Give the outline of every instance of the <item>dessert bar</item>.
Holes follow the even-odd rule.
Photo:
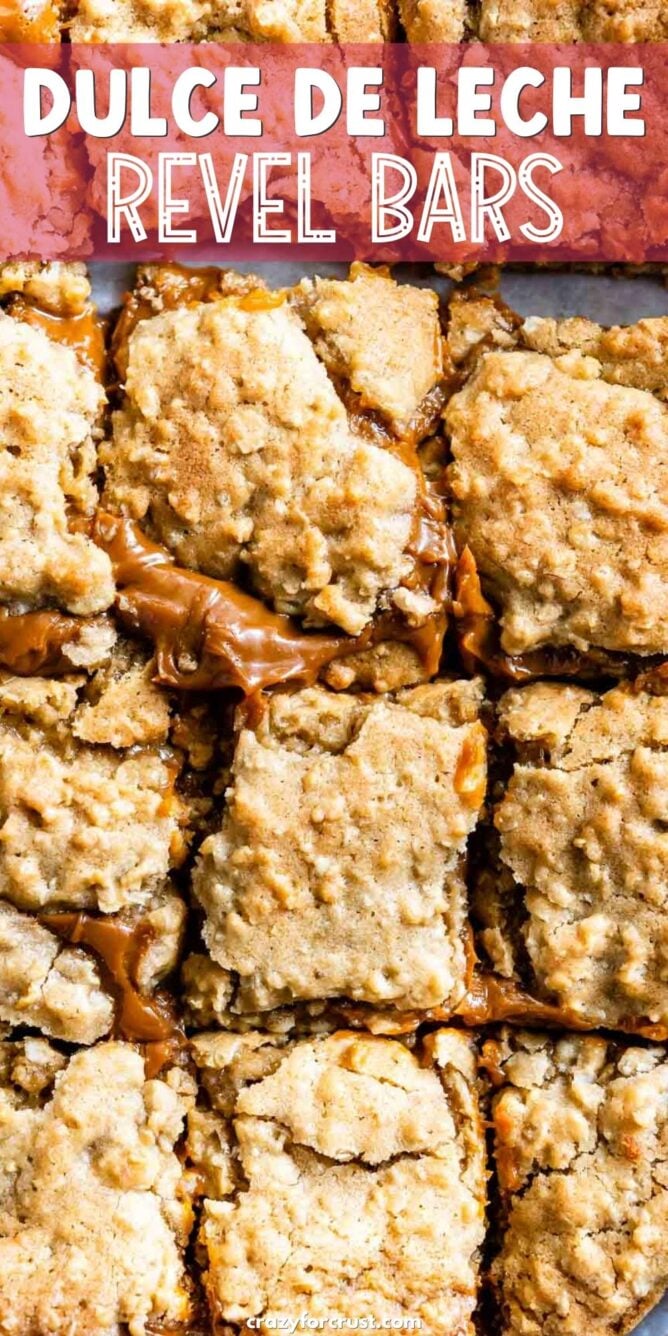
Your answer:
[[[668,698],[624,685],[600,694],[575,685],[538,683],[506,692],[499,704],[500,742],[514,760],[504,765],[508,776],[495,787],[500,796],[494,807],[495,840],[488,845],[489,862],[483,862],[474,905],[481,927],[480,940],[497,974],[528,988],[539,1000],[561,1007],[572,1024],[615,1029],[657,1027],[668,1034],[667,929],[663,892],[667,810],[665,804],[668,731]]]
[[[0,1042],[0,1102],[3,1130],[0,1152],[0,1330],[25,1336],[72,1333],[101,1336],[122,1331],[144,1336],[151,1326],[185,1330],[193,1305],[183,1251],[191,1226],[191,1207],[181,1187],[182,1171],[175,1150],[193,1094],[193,1080],[176,1067],[147,1080],[142,1057],[131,1045],[112,1041],[67,1056],[41,1038]]]
[[[485,1223],[485,1149],[474,1051],[469,1041],[458,1032],[441,1030],[427,1038],[417,1054],[395,1041],[346,1033],[284,1045],[256,1032],[243,1036],[207,1034],[196,1037],[192,1047],[207,1102],[190,1116],[189,1149],[203,1177],[205,1194],[199,1238],[204,1286],[214,1321],[239,1328],[252,1319],[307,1314],[313,1319],[419,1320],[424,1330],[449,1336],[471,1336]]]
[[[450,349],[464,382],[448,404],[445,417],[452,461],[448,469],[452,525],[460,554],[464,554],[462,607],[469,650],[476,653],[475,614],[479,614],[479,649],[491,668],[508,676],[568,672],[619,676],[665,654],[668,637],[667,567],[668,559],[668,515],[663,494],[668,436],[668,320],[663,316],[607,330],[586,319],[528,319],[521,323],[485,298],[468,302],[455,299],[451,315]],[[488,618],[497,621],[500,656],[491,653]],[[473,590],[474,563],[482,590]]]
[[[105,610],[113,602],[114,588],[109,560],[91,541],[84,529],[98,498],[95,484],[96,450],[101,434],[105,393],[101,378],[103,367],[94,359],[103,345],[89,301],[89,281],[76,269],[55,265],[41,271],[31,266],[3,266],[1,274],[2,308],[0,312],[0,604],[25,611],[55,604],[67,611],[86,616]]]
[[[496,1088],[493,1101],[494,1155],[500,1202],[497,1251],[490,1270],[500,1309],[499,1336],[580,1336],[584,1330],[598,1336],[624,1336],[661,1297],[668,1280],[668,1254],[664,1237],[668,1195],[666,1172],[668,1065],[664,1048],[626,1046],[604,1038],[509,1032],[484,1044],[484,1057]]]
[[[282,614],[298,617],[306,627],[331,626],[361,640],[354,648],[361,656],[337,672],[335,684],[405,685],[437,670],[444,627],[444,599],[451,552],[438,488],[432,486],[424,450],[438,425],[446,381],[436,293],[397,284],[387,271],[354,265],[348,280],[300,284],[295,290],[269,291],[259,279],[213,270],[191,275],[174,267],[142,268],[112,338],[116,365],[124,386],[120,406],[113,415],[111,438],[99,452],[105,472],[104,507],[138,522],[146,536],[165,546],[180,566],[244,586]],[[423,353],[418,371],[412,361],[416,345]]]
[[[466,992],[470,967],[465,876],[466,841],[481,808],[486,784],[486,733],[479,720],[480,682],[441,682],[374,699],[316,689],[273,696],[254,721],[239,730],[220,828],[203,842],[193,873],[193,891],[206,913],[203,935],[213,964],[197,956],[186,964],[186,976],[197,1023],[226,1022],[294,1003],[346,999],[401,1011],[441,1008],[449,1015]]]
[[[116,639],[112,625],[98,628],[108,634],[106,654],[94,669],[71,671],[58,678],[0,672],[0,941],[0,1021],[86,1044],[115,1028],[140,1041],[168,1040],[175,1026],[170,1012],[152,997],[159,981],[174,969],[179,957],[187,907],[169,877],[185,858],[190,805],[177,787],[184,754],[170,742],[171,719],[169,698],[151,683],[150,663],[137,647]]]

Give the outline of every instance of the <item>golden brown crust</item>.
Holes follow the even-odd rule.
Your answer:
[[[78,42],[193,42],[205,40],[258,42],[269,41],[284,43],[328,41],[325,0],[216,0],[215,4],[210,0],[77,0],[69,29],[72,40]]]
[[[144,1042],[171,1038],[174,1019],[155,992],[156,986],[177,965],[184,931],[185,905],[170,885],[169,874],[183,861],[190,804],[176,788],[181,760],[169,743],[170,699],[151,683],[151,666],[135,646],[120,640],[106,640],[106,651],[88,674],[72,671],[57,679],[0,672],[0,912],[4,948],[0,977],[0,1019],[12,1025],[27,1025],[59,1038],[86,1044],[111,1031]],[[118,942],[118,969],[108,949],[107,937]],[[102,649],[101,636],[90,643]]]
[[[484,1228],[484,1148],[472,1049],[462,1034],[441,1030],[427,1041],[417,1057],[398,1042],[341,1032],[323,1039],[285,1045],[256,1033],[244,1036],[203,1035],[194,1042],[195,1056],[211,1106],[190,1118],[190,1151],[206,1185],[200,1241],[205,1259],[205,1286],[213,1312],[221,1322],[239,1323],[253,1316],[307,1311],[311,1317],[421,1318],[424,1331],[445,1336],[472,1336],[479,1250]]]
[[[491,1269],[501,1304],[503,1336],[578,1336],[584,1330],[599,1334],[629,1331],[662,1292],[668,1278],[668,1250],[664,1241],[668,1191],[666,1183],[668,1065],[665,1049],[624,1045],[593,1037],[548,1038],[540,1034],[508,1032],[489,1042],[484,1051],[497,1092],[493,1104],[496,1166],[505,1207],[501,1247]]]
[[[408,40],[415,43],[458,42],[476,39],[486,42],[658,42],[666,40],[668,24],[662,0],[570,0],[564,5],[552,0],[482,0],[479,8],[470,0],[357,0],[255,0],[123,0],[77,0],[66,7],[50,1],[30,7],[25,0],[8,0],[0,18],[0,39],[6,42],[58,42],[66,30],[75,42],[253,42],[376,43],[396,40],[398,17]]]
[[[485,906],[484,893],[477,898],[483,918],[482,942],[502,974],[514,974],[525,951],[538,998],[562,1007],[591,1027],[668,1026],[668,1004],[664,960],[666,949],[663,903],[665,836],[663,825],[668,709],[667,698],[619,687],[601,696],[582,687],[543,683],[507,692],[500,702],[501,728],[518,755],[513,772],[496,807],[494,820],[499,836],[497,894],[506,882],[507,905],[515,904],[515,915],[495,922],[494,893]]]
[[[174,1151],[192,1095],[192,1083],[175,1069],[162,1080],[146,1080],[142,1058],[129,1044],[107,1043],[74,1054],[69,1060],[41,1040],[30,1040],[0,1046],[0,1102],[2,1106],[3,1140],[0,1155],[0,1332],[8,1336],[114,1336],[123,1329],[144,1334],[151,1320],[177,1323],[187,1320],[191,1305],[182,1251],[190,1225],[190,1208],[181,1193],[181,1169]]]
[[[195,307],[179,309],[140,323],[132,334],[123,408],[114,417],[114,442],[100,452],[106,472],[105,505],[147,522],[183,564],[220,579],[238,575],[243,562],[259,591],[280,611],[308,615],[312,621],[333,622],[352,634],[360,632],[373,614],[381,594],[402,584],[410,573],[409,544],[416,501],[414,474],[392,454],[350,436],[344,410],[297,319],[286,304],[248,309],[244,298],[229,298]],[[227,497],[224,507],[215,498]]]
[[[0,900],[0,1025],[14,1027],[26,1025],[45,1034],[80,1044],[89,1044],[111,1031],[114,1015],[114,1000],[103,984],[98,965],[85,952],[63,946],[58,937],[30,915],[22,913]]]
[[[592,0],[584,4],[579,0],[493,0],[482,0],[478,30],[480,39],[485,42],[539,42],[570,43],[579,41],[632,43],[665,41],[668,33],[668,18],[662,0]]]
[[[104,395],[96,373],[77,355],[77,349],[50,335],[59,317],[44,315],[49,331],[24,318],[20,308],[14,316],[0,311],[0,531],[0,603],[24,610],[56,604],[66,611],[88,616],[108,608],[113,598],[110,563],[83,532],[74,529],[73,520],[86,521],[98,497],[93,479]]]
[[[347,280],[320,278],[302,280],[295,294],[295,301],[317,353],[336,382],[345,385],[357,397],[358,410],[376,412],[399,438],[426,435],[420,419],[426,416],[425,405],[443,383],[445,372],[437,293],[395,282],[388,270],[357,263],[352,266]]]
[[[50,907],[95,908],[109,913],[127,906],[146,905],[163,886],[171,867],[182,858],[184,849],[181,831],[187,813],[174,790],[178,767],[175,758],[155,744],[154,719],[144,720],[152,741],[120,750],[116,744],[133,732],[127,718],[122,730],[106,716],[102,700],[88,702],[83,692],[86,682],[8,677],[0,681],[0,811],[3,819],[0,846],[0,894],[18,907],[35,911]],[[129,693],[134,704],[135,685],[130,672]]]
[[[347,281],[302,283],[292,292],[270,292],[252,277],[211,270],[189,272],[176,266],[144,267],[112,336],[114,359],[125,386],[122,405],[114,418],[113,440],[101,450],[106,473],[105,505],[164,544],[181,566],[214,578],[249,583],[278,613],[301,617],[307,626],[332,624],[350,635],[371,635],[326,676],[336,689],[352,685],[384,690],[426,679],[437,671],[445,626],[451,547],[437,485],[427,474],[418,445],[435,429],[446,390],[437,304],[434,294],[396,284],[387,271],[356,265]]]
[[[441,682],[375,700],[316,689],[273,696],[255,725],[239,733],[221,830],[204,841],[194,875],[194,891],[207,912],[204,936],[214,961],[230,973],[231,1014],[269,1010],[287,1003],[342,997],[397,1009],[452,1007],[463,995],[467,986],[466,904],[462,865],[466,844],[484,797],[486,778],[486,734],[478,719],[479,683]]]
[[[660,317],[625,329],[603,330],[587,321],[527,321],[517,335],[507,331],[510,346],[502,347],[486,331],[463,367],[469,378],[445,411],[454,460],[448,471],[455,534],[460,550],[468,544],[482,578],[483,592],[499,611],[502,651],[516,657],[545,647],[626,655],[664,654],[668,640],[668,606],[665,601],[668,525],[661,482],[668,428],[668,410],[665,405],[668,322]]]

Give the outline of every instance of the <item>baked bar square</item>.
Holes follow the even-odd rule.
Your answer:
[[[483,872],[476,900],[482,943],[497,972],[520,983],[541,1001],[561,1007],[566,1024],[619,1028],[658,1027],[668,1035],[668,920],[666,913],[668,850],[668,698],[638,688],[617,687],[601,695],[576,686],[541,683],[510,691],[501,698],[499,710],[502,742],[514,750],[515,761],[495,810],[498,865]]]
[[[438,415],[445,398],[443,342],[440,328],[438,298],[434,291],[396,282],[387,267],[373,267],[357,262],[352,265],[347,279],[321,278],[303,279],[293,296],[317,355],[323,362],[354,422],[376,426],[376,435],[419,441],[438,425]]]
[[[348,282],[270,293],[257,278],[215,271],[183,273],[157,268],[142,270],[115,334],[116,359],[124,382],[124,399],[113,420],[113,438],[100,453],[106,474],[105,507],[139,521],[150,537],[168,547],[179,563],[213,577],[245,582],[278,610],[320,625],[332,623],[352,635],[361,633],[377,612],[397,610],[416,625],[437,607],[420,576],[419,532],[426,488],[413,425],[407,441],[403,417],[419,418],[423,399],[442,382],[443,363],[436,295],[398,287],[390,275],[357,268]],[[418,375],[411,370],[410,355],[417,323],[430,357]],[[354,394],[353,412],[347,412],[347,389]],[[327,373],[336,367],[338,385]]]
[[[466,381],[450,402],[445,415],[453,455],[449,473],[454,531],[460,552],[468,546],[481,576],[483,592],[499,616],[501,649],[508,657],[549,649],[585,658],[603,654],[620,661],[668,653],[668,508],[666,501],[668,446],[668,318],[647,319],[633,326],[604,329],[584,319],[528,319],[519,325],[489,302],[454,303],[450,347]]]
[[[98,962],[81,949],[63,944],[59,937],[30,915],[22,913],[6,902],[0,900],[0,1026],[10,1031],[13,1027],[28,1026],[43,1033],[81,1044],[89,1044],[110,1032],[114,1018],[114,999],[103,983]]]
[[[170,878],[185,856],[190,806],[177,787],[184,757],[170,742],[170,697],[151,683],[151,664],[135,645],[120,640],[104,618],[88,625],[88,637],[70,647],[75,658],[98,655],[96,667],[54,678],[0,672],[0,1025],[29,1026],[54,1037],[87,1044],[109,1032],[114,1023],[127,1032],[133,1005],[138,1039],[159,1038],[163,1030],[149,1000],[160,980],[176,967],[187,911]]]
[[[210,1011],[214,985],[223,991],[229,1020],[292,1003],[344,998],[400,1010],[454,1007],[466,989],[470,959],[464,866],[466,843],[485,795],[486,733],[480,721],[481,686],[477,681],[443,682],[373,699],[312,689],[273,696],[257,724],[240,730],[220,831],[204,841],[194,872],[194,891],[206,912],[203,933],[215,970],[198,958],[187,967],[195,1010]]]
[[[214,1321],[237,1326],[253,1318],[260,1326],[274,1316],[307,1314],[314,1319],[418,1320],[422,1332],[451,1336],[472,1336],[480,1250],[484,1232],[486,1174],[483,1125],[478,1104],[475,1056],[468,1038],[445,1029],[431,1035],[415,1053],[398,1041],[340,1032],[326,1038],[280,1046],[265,1035],[201,1035],[192,1042],[205,1099],[189,1120],[189,1147],[205,1191],[199,1245],[206,1291]]]
[[[175,788],[179,762],[168,750],[169,699],[150,684],[150,665],[140,660],[128,666],[117,681],[110,678],[98,696],[87,698],[87,679],[19,678],[0,673],[0,895],[21,909],[37,911],[49,908],[93,909],[107,913],[147,904],[185,853],[182,830],[187,812]],[[137,711],[146,710],[140,721],[120,712],[134,703],[133,692],[138,693]]]
[[[188,985],[195,1010],[206,1025],[222,1007],[228,1020],[290,1004],[342,998],[397,1009],[452,1008],[465,991],[470,960],[464,868],[467,841],[485,796],[487,735],[479,719],[480,682],[442,682],[376,699],[316,689],[273,695],[255,726],[241,727],[220,829],[203,843],[193,876],[194,891],[206,913],[203,934],[214,966],[197,956],[188,966]]]
[[[0,1329],[4,1336],[112,1336],[123,1331],[141,1336],[147,1331],[186,1325],[193,1305],[182,1253],[191,1224],[191,1208],[183,1190],[181,1166],[174,1149],[192,1099],[192,1079],[174,1067],[158,1079],[146,1080],[143,1059],[131,1045],[111,1042],[66,1056],[42,1039],[28,1038],[18,1043],[0,1043],[0,1103],[3,1133],[0,1145]]]
[[[115,596],[109,558],[94,545],[85,532],[97,500],[95,477],[104,398],[100,366],[94,364],[96,330],[88,281],[80,266],[15,264],[0,266],[0,604],[23,611],[51,605],[85,617],[108,608]]]
[[[525,1032],[507,1033],[486,1043],[484,1055],[497,1090],[493,1102],[496,1168],[501,1201],[500,1248],[490,1270],[500,1307],[499,1336],[625,1336],[660,1299],[668,1281],[668,1056],[664,1047],[627,1045],[596,1037],[554,1036]]]

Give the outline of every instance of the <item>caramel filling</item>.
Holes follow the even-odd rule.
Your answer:
[[[512,1022],[583,1031],[600,1028],[600,1021],[590,1021],[567,1008],[543,1002],[521,989],[514,981],[483,973],[474,976],[464,1001],[456,1008],[456,1014],[466,1025],[475,1026],[504,1022]],[[668,1039],[668,1028],[640,1017],[626,1018],[615,1028],[659,1042]]]
[[[398,454],[409,467],[413,467],[417,458],[415,453],[416,445],[437,431],[442,411],[451,393],[451,383],[449,378],[445,378],[431,389],[424,398],[414,417],[399,436],[395,435],[380,411],[368,403],[360,391],[354,390],[342,374],[333,373],[332,378],[338,395],[345,407],[349,425],[352,432]]]
[[[116,1000],[115,1032],[122,1038],[149,1046],[146,1056],[147,1075],[156,1074],[168,1061],[173,1060],[176,1051],[183,1043],[183,1036],[177,1024],[172,1003],[164,993],[146,997],[138,990],[137,977],[142,952],[152,940],[153,930],[145,923],[126,924],[113,917],[106,919],[79,912],[55,912],[41,915],[39,921],[65,941],[90,948],[101,961]]]
[[[454,1009],[438,1007],[423,1011],[379,1012],[363,1005],[337,1005],[334,1009],[349,1025],[385,1035],[400,1035],[414,1032],[421,1024],[459,1021],[467,1027],[477,1028],[500,1023],[563,1029],[582,1032],[600,1030],[600,1021],[589,1021],[566,1008],[542,1002],[518,986],[514,981],[483,973],[475,973],[469,979],[466,996]],[[614,1028],[656,1042],[668,1041],[668,1027],[640,1018],[626,1018]]]
[[[247,695],[285,681],[313,684],[326,664],[391,638],[411,644],[431,678],[439,669],[446,613],[439,611],[420,627],[412,627],[390,614],[381,617],[359,638],[301,633],[289,618],[270,612],[263,603],[226,582],[219,582],[175,566],[168,552],[146,539],[134,522],[100,514],[95,525],[94,539],[111,557],[119,590],[117,609],[129,627],[153,642],[156,649],[156,680],[165,685],[196,691],[238,686]],[[0,666],[20,676],[57,675],[74,671],[72,662],[65,652],[65,646],[75,644],[86,621],[51,610],[12,615],[0,609]]]
[[[468,1025],[472,1026],[511,1021],[526,1023],[535,1023],[548,1026],[554,1025],[577,1030],[585,1030],[592,1027],[567,1009],[541,1002],[517,986],[513,981],[486,974],[479,973],[472,979],[466,996],[457,1009],[457,1015]]]
[[[468,672],[476,672],[481,664],[494,674],[505,676],[517,682],[531,679],[535,674],[525,667],[522,659],[512,659],[502,654],[499,644],[499,633],[494,609],[484,596],[474,556],[470,548],[466,546],[458,559],[455,576],[455,600],[453,606],[460,652]]]
[[[440,610],[419,627],[412,627],[391,614],[382,616],[358,637],[301,632],[287,616],[271,612],[263,603],[229,582],[219,581],[176,566],[168,551],[147,539],[134,521],[98,512],[93,529],[94,540],[110,556],[118,589],[117,610],[130,629],[152,640],[156,650],[156,680],[165,685],[193,691],[237,687],[246,695],[289,681],[307,685],[315,682],[323,668],[332,661],[361,651],[390,638],[412,644],[430,677],[439,667],[446,612]]]
[[[87,307],[79,313],[68,315],[51,313],[20,294],[11,297],[6,309],[9,315],[44,331],[50,339],[72,348],[83,363],[89,367],[100,381],[104,380],[107,359],[105,341],[105,326],[92,307]]]
[[[64,646],[77,642],[82,624],[79,619],[53,611],[43,611],[12,615],[5,610],[0,610],[0,665],[21,676],[46,675],[73,671],[73,665],[64,653]]]
[[[239,687],[246,695],[285,681],[314,682],[324,665],[359,648],[359,641],[343,636],[308,634],[297,630],[289,618],[269,611],[264,604],[228,582],[220,581],[177,567],[167,551],[144,537],[135,522],[98,512],[92,536],[111,558],[118,590],[118,612],[131,628],[149,638],[156,646],[157,680],[168,686],[191,689]]]
[[[487,786],[486,765],[487,735],[482,725],[478,724],[465,739],[456,765],[454,777],[454,789],[466,804],[478,810],[484,800]]]

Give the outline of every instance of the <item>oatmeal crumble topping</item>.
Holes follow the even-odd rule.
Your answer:
[[[205,1285],[213,1311],[224,1322],[238,1323],[256,1315],[307,1311],[314,1316],[372,1314],[378,1319],[419,1315],[425,1331],[443,1336],[472,1336],[478,1256],[484,1228],[484,1164],[482,1130],[477,1101],[475,1065],[469,1041],[459,1033],[441,1030],[428,1039],[419,1058],[396,1041],[339,1033],[325,1039],[279,1047],[266,1036],[203,1035],[195,1041],[195,1055],[212,1106],[190,1117],[190,1148],[207,1179],[200,1240],[205,1262]]]
[[[665,1225],[668,1206],[667,1154],[668,1064],[664,1048],[623,1046],[601,1038],[505,1032],[500,1041],[489,1040],[484,1051],[498,1089],[493,1106],[497,1169],[504,1208],[501,1248],[491,1270],[501,1303],[503,1336],[580,1336],[584,1330],[599,1336],[628,1332],[660,1297],[668,1277],[668,1254]]]

